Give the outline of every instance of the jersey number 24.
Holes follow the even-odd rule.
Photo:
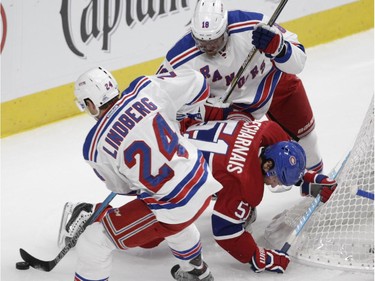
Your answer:
[[[124,162],[130,169],[137,163],[136,155],[139,155],[139,165],[140,169],[139,174],[139,181],[151,191],[156,192],[169,180],[174,176],[174,170],[165,163],[158,169],[158,173],[156,175],[152,175],[151,171],[152,157],[152,149],[146,142],[139,140],[140,141],[135,141],[124,150]],[[153,118],[153,129],[156,137],[159,150],[169,162],[175,154],[180,157],[188,158],[188,153],[184,147],[178,143],[178,136],[159,113]]]

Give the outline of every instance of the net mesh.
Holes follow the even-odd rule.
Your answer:
[[[302,261],[306,261],[328,266],[332,266],[350,269],[374,270],[374,200],[368,198],[374,195],[374,110],[372,100],[352,150],[345,160],[337,176],[338,187],[329,200],[318,208],[307,223],[289,252],[290,255]],[[289,231],[294,229],[314,198],[306,198],[298,205],[274,218],[273,223],[266,228],[265,237],[272,246],[281,247],[272,239],[277,236],[274,231],[282,229]]]

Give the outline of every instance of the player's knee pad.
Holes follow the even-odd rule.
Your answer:
[[[85,278],[92,280],[101,280],[109,277],[112,261],[112,252],[115,248],[114,244],[112,243],[106,235],[102,224],[97,222],[87,227],[83,233],[78,240],[76,247],[78,256],[78,261],[76,267],[76,273]]]

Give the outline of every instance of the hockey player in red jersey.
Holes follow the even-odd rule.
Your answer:
[[[284,272],[289,262],[288,254],[275,250],[264,249],[258,246],[251,234],[245,228],[245,224],[250,220],[251,212],[262,202],[265,184],[271,186],[271,190],[281,186],[300,185],[303,196],[313,193],[310,187],[314,186],[314,192],[320,192],[324,201],[328,200],[336,185],[335,181],[313,171],[306,172],[306,157],[303,148],[296,142],[291,140],[287,133],[276,123],[272,121],[256,122],[258,121],[249,122],[228,120],[228,121],[209,122],[194,125],[188,128],[185,134],[203,153],[212,170],[214,177],[225,187],[217,193],[217,197],[212,216],[212,226],[214,237],[217,243],[231,255],[242,263],[250,263],[252,269],[256,272],[260,272],[266,270],[280,273]]]
[[[287,30],[277,24],[271,27],[266,24],[270,18],[260,13],[240,10],[226,11],[222,0],[198,0],[191,22],[191,30],[176,42],[167,53],[158,73],[181,69],[195,69],[204,75],[211,87],[211,96],[209,100],[213,105],[230,106],[220,102],[238,71],[253,48],[260,50],[255,55],[236,85],[228,101],[233,107],[239,111],[247,112],[252,118],[259,120],[264,116],[279,123],[288,134],[304,148],[307,158],[307,169],[319,172],[323,170],[323,162],[318,146],[314,116],[303,84],[297,75],[304,69],[306,58],[305,49],[295,33]]]

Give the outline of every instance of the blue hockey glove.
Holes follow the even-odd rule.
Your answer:
[[[266,57],[273,58],[281,53],[284,47],[284,41],[283,36],[281,32],[278,28],[274,26],[270,26],[263,23],[259,23],[255,28],[253,32],[252,39],[252,43],[256,48],[265,53]]]

